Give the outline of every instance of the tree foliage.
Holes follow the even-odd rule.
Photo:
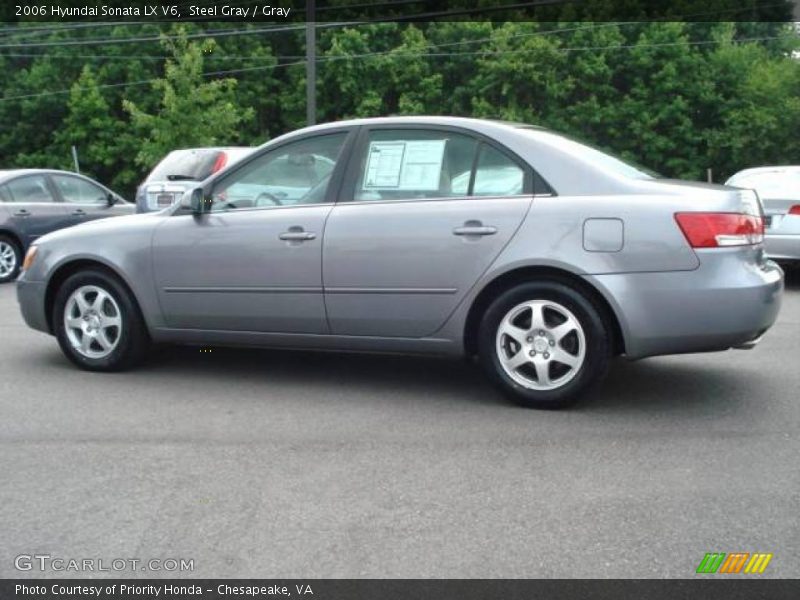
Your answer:
[[[131,100],[123,99],[123,106],[130,115],[132,127],[142,135],[142,142],[136,156],[136,162],[144,168],[151,168],[166,154],[177,147],[193,147],[214,146],[238,140],[240,127],[253,117],[253,108],[240,106],[235,95],[237,80],[233,78],[215,79],[207,82],[203,78],[203,54],[213,52],[214,40],[208,40],[202,44],[188,41],[183,30],[178,28],[176,38],[162,37],[162,43],[172,56],[166,60],[163,77],[155,80],[152,86],[161,98],[158,110],[152,113],[146,112]]]
[[[381,23],[318,30],[317,99],[319,121],[393,114],[447,114],[516,120],[547,126],[623,154],[667,176],[703,179],[708,167],[720,181],[739,169],[769,163],[800,163],[800,65],[796,30],[784,23],[608,22],[603,3],[593,1],[571,16],[565,7],[556,21]],[[151,165],[175,147],[260,143],[305,124],[304,36],[302,30],[200,38],[204,26],[217,31],[250,27],[241,23],[186,24],[163,35],[161,42],[123,43],[131,37],[157,37],[161,30],[157,23],[105,26],[101,33],[86,29],[37,35],[37,42],[108,38],[108,44],[58,45],[24,51],[0,50],[4,84],[0,97],[0,156],[2,166],[66,167],[70,164],[69,146],[78,146],[82,169],[128,195]],[[593,22],[573,21],[588,15],[598,19]]]

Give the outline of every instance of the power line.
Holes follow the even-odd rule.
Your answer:
[[[154,41],[160,41],[164,39],[177,39],[181,36],[160,34],[156,36],[114,39],[110,38],[79,40],[66,40],[47,42],[21,43],[13,44],[0,44],[0,48],[18,48],[78,46],[129,43],[136,43]],[[183,36],[188,39],[215,37],[224,37],[234,35],[250,35],[262,33],[304,30],[305,25],[251,29],[221,30],[214,32],[190,33]],[[333,23],[320,25],[320,27],[337,27],[358,24],[354,23]]]
[[[409,16],[398,16],[356,21],[324,23],[317,24],[317,29],[323,29],[391,22],[422,20],[437,18],[470,15],[501,11],[510,11],[541,6],[547,6],[571,3],[579,0],[535,0],[505,5],[422,13]],[[162,35],[157,36],[125,38],[97,38],[82,40],[68,40],[43,42],[0,44],[0,48],[29,48],[38,47],[99,45],[109,43],[117,44],[124,43],[137,43],[155,41],[163,39],[175,39],[176,36]],[[296,31],[305,29],[305,24],[301,25],[253,29],[225,30],[219,31],[213,34],[205,33],[194,33],[185,35],[187,39],[207,37],[220,37],[232,35],[248,35],[259,33]]]
[[[512,4],[406,15],[341,23],[326,23],[323,27],[336,27],[396,21],[410,21],[452,16],[462,16],[497,11],[504,11],[577,2],[580,0],[538,0]],[[112,26],[149,25],[159,25],[169,21],[154,21],[134,21],[76,23],[47,27],[32,27],[24,28],[17,26],[0,29],[0,34],[5,34],[5,38],[16,39],[34,34],[70,31],[87,28],[96,28]],[[0,47],[38,47],[60,45],[95,45],[105,43],[129,43],[160,40],[160,36],[145,38],[93,38],[82,40],[70,40],[55,42],[36,42],[21,44],[5,44]],[[773,2],[769,4],[759,4],[724,10],[692,15],[663,17],[652,21],[664,20],[689,19],[701,16],[728,14],[784,6],[785,2]],[[420,3],[425,0],[397,0],[393,2],[375,3],[368,3],[319,7],[316,12],[359,8],[388,7]],[[279,26],[267,28],[279,32],[303,29],[306,25],[298,25],[293,27]],[[198,6],[208,6],[217,3],[213,0],[200,4],[189,0],[175,5],[181,7],[193,5]],[[248,5],[256,4],[259,0],[247,0],[237,3],[228,3],[229,6]],[[237,30],[240,34],[261,33],[267,29]],[[209,31],[190,35],[194,37],[210,37]],[[218,35],[234,35],[226,30],[217,30]],[[198,20],[183,19],[193,23]]]
[[[717,44],[725,43],[729,40],[718,40],[684,41],[647,44],[635,44],[608,46],[590,46],[559,48],[552,48],[556,52],[566,52],[634,49],[664,47],[685,45],[690,46]],[[434,58],[464,56],[497,56],[530,52],[538,49],[522,49],[493,51],[489,50],[470,52],[426,53],[398,53],[392,54],[392,58],[418,58],[427,57]],[[306,64],[304,59],[295,62],[283,63],[209,72],[203,74],[204,77],[238,74],[254,71],[287,67]],[[326,56],[317,60],[322,63],[343,60],[361,59],[385,55],[385,52],[353,55]],[[145,80],[112,84],[106,84],[76,89],[85,90],[112,88],[141,85],[151,83],[162,78],[154,78]],[[5,97],[0,99],[2,101],[24,99],[71,93],[72,89]],[[749,42],[789,39],[796,36],[764,36],[762,37],[744,38],[729,41],[734,44]]]
[[[647,22],[616,22],[594,23],[590,25],[513,34],[506,37],[510,39],[544,36],[561,33],[585,31],[608,27],[624,27],[659,22],[656,20]],[[40,54],[0,54],[0,56],[19,57],[27,57],[34,58],[38,56],[56,58],[107,59],[143,59],[162,60],[172,57],[165,55],[145,55],[131,56],[109,55],[63,55],[42,53]],[[491,37],[442,43],[428,43],[425,48],[436,48],[466,45],[496,41],[496,28]],[[740,7],[721,11],[715,11],[678,16],[679,19],[691,19],[707,16],[742,12],[752,9],[748,7]],[[208,55],[208,58],[224,60],[260,60],[264,57]],[[275,57],[285,59],[294,59],[303,58],[303,55],[288,55]],[[760,8],[782,6],[782,3],[773,3],[768,5],[759,5]],[[194,34],[194,37],[209,37],[209,32]],[[227,35],[230,30],[216,30],[212,33],[220,32]],[[246,31],[261,32],[265,30],[260,29]],[[355,22],[348,25],[368,24]],[[330,24],[330,25],[343,26],[348,24]],[[394,50],[387,50],[382,53],[390,53]],[[422,0],[408,0],[412,2],[418,2]],[[378,4],[372,4],[369,6],[378,6]],[[399,4],[402,2],[394,2],[393,4]]]

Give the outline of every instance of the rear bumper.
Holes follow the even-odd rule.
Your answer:
[[[633,359],[649,356],[723,350],[734,347],[752,345],[775,323],[780,308],[784,283],[782,269],[772,261],[763,260],[758,263],[745,253],[757,250],[714,249],[709,251],[697,251],[701,264],[697,270],[660,273],[638,273],[586,276],[604,294],[617,314],[625,341],[626,356]]]
[[[45,312],[45,298],[46,286],[44,282],[28,281],[19,278],[16,284],[17,298],[23,318],[27,325],[34,329],[47,333],[51,333],[49,329]]]
[[[765,250],[768,256],[773,260],[800,261],[800,234],[773,234],[767,233],[765,236]]]

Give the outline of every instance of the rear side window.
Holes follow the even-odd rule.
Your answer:
[[[7,185],[12,201],[16,203],[47,203],[54,202],[54,198],[50,192],[44,176],[40,175],[31,175],[11,180]]]
[[[477,196],[509,196],[522,194],[524,186],[524,171],[513,161],[504,154],[493,147],[483,144],[481,147],[474,180],[472,195]]]
[[[179,150],[169,153],[153,170],[147,178],[147,182],[156,181],[203,180],[218,170],[225,158],[224,152],[219,150],[201,149]]]

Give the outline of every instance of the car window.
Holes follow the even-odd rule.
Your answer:
[[[18,203],[45,203],[54,202],[54,199],[48,188],[44,175],[30,175],[28,176],[20,177],[8,182],[7,186],[11,196],[11,201]]]
[[[147,177],[145,182],[177,180],[190,180],[201,181],[219,170],[219,165],[224,159],[223,151],[212,149],[189,149],[185,150],[176,150],[171,152],[158,163]]]
[[[226,176],[213,187],[211,211],[321,203],[325,201],[328,184],[347,134],[343,132],[305,139],[283,145],[258,157]]]
[[[524,171],[512,160],[494,147],[483,144],[480,151],[472,191],[473,196],[509,196],[522,194],[524,183]]]
[[[108,193],[102,188],[90,182],[76,177],[61,175],[51,175],[52,178],[61,195],[65,202],[81,204],[103,204],[107,202],[107,197]]]
[[[6,185],[0,185],[0,202],[11,202],[12,200],[10,194]]]
[[[386,130],[380,129],[369,132],[367,144],[360,161],[352,199],[356,201],[407,200],[431,198],[463,197],[468,194],[470,178],[478,144],[477,140],[467,135],[447,131],[405,130]]]

